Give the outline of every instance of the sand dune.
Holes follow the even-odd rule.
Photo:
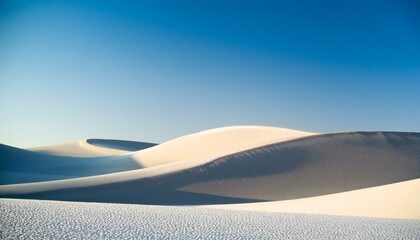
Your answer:
[[[56,155],[81,157],[84,156],[106,156],[127,154],[133,151],[137,151],[151,147],[157,145],[152,143],[138,142],[121,140],[99,139],[86,139],[78,141],[69,143],[50,146],[39,147],[27,149],[29,150],[37,152]]]
[[[226,127],[208,130],[180,137],[151,148],[140,151],[132,156],[142,167],[150,167],[177,161],[195,158],[211,156],[218,157],[272,143],[313,135],[313,133],[281,128],[257,126],[235,126],[231,127]]]
[[[0,186],[0,196],[7,197],[59,200],[126,203],[165,204],[215,204],[238,203],[305,198],[366,188],[416,179],[420,177],[420,133],[379,132],[351,132],[349,133],[321,134],[270,144],[220,157],[217,152],[212,155],[186,159],[143,169],[97,176],[39,183],[20,184]],[[195,145],[179,145],[186,151]],[[136,153],[158,149],[159,145]]]
[[[199,169],[200,173],[197,182],[186,184],[179,189],[184,191],[242,198],[250,198],[262,200],[282,200],[316,196],[382,185],[419,178],[420,174],[420,133],[370,132],[353,132],[351,133],[343,133],[318,135],[262,147],[227,156],[208,163]]]

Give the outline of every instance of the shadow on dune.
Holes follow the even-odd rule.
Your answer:
[[[420,133],[368,132],[355,132],[318,135],[281,143],[273,144],[222,157],[200,166],[163,175],[131,181],[112,183],[88,187],[83,187],[22,195],[6,196],[9,197],[80,201],[181,205],[232,203],[274,200],[283,200],[316,196],[376,186],[420,178]]]
[[[87,139],[86,141],[90,144],[95,146],[114,149],[128,151],[137,151],[152,147],[158,145],[154,143],[140,142],[123,140],[103,139]]]

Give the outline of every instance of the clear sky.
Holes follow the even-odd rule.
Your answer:
[[[366,130],[420,131],[420,1],[389,1],[153,1],[0,1],[0,143],[22,147],[61,143],[84,138],[110,138],[160,142],[186,134],[211,128],[234,125],[265,125],[319,132]]]

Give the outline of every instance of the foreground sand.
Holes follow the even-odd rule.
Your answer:
[[[420,235],[419,220],[383,219],[319,215],[249,212],[212,209],[203,209],[192,207],[173,207],[138,205],[71,202],[63,202],[28,200],[5,199],[0,201],[0,225],[2,229],[0,235],[2,239],[104,239],[365,239],[418,239]]]

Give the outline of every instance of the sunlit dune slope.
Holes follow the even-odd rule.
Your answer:
[[[420,179],[413,180],[396,183],[346,192],[320,196],[316,197],[291,200],[255,203],[216,205],[209,205],[204,207],[222,209],[249,211],[279,212],[288,213],[322,214],[337,215],[390,218],[420,219]]]

